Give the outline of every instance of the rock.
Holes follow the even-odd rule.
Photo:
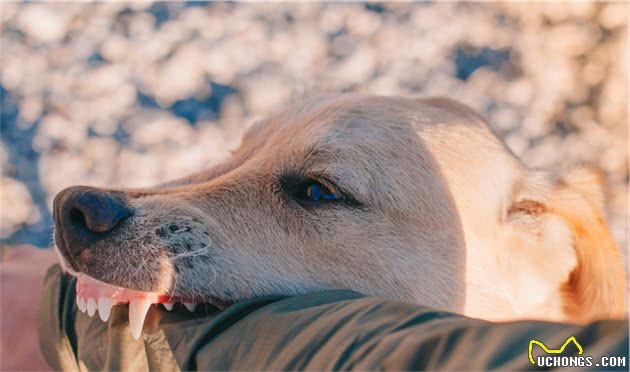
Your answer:
[[[239,87],[243,94],[246,106],[249,112],[253,115],[261,115],[269,113],[278,108],[280,104],[285,104],[290,97],[291,89],[289,86],[289,82],[276,75],[258,75],[257,77],[245,80],[244,85]],[[266,92],[263,94],[260,92]]]
[[[628,4],[620,2],[621,3],[610,3],[606,4],[599,14],[599,20],[602,26],[607,28],[612,29],[624,26],[627,26],[628,16]]]
[[[34,205],[28,190],[25,185],[11,178],[5,177],[0,177],[0,205],[3,205],[0,209],[0,237],[5,238],[9,236],[20,228],[24,224],[31,222],[30,217],[36,213],[36,209]]]
[[[66,35],[68,19],[67,15],[60,11],[56,7],[41,3],[31,3],[24,7],[19,14],[18,23],[21,30],[36,43],[45,42],[53,42],[61,40]]]

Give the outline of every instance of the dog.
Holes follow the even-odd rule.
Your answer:
[[[579,168],[562,177],[525,167],[494,134],[487,123],[470,108],[446,98],[408,98],[348,94],[312,96],[252,125],[230,158],[205,171],[152,188],[132,189],[106,189],[75,185],[60,192],[54,200],[55,243],[65,270],[79,277],[77,302],[81,310],[107,318],[113,304],[129,302],[130,322],[137,336],[149,305],[160,302],[170,309],[174,302],[181,302],[192,310],[195,303],[209,303],[222,308],[238,301],[265,295],[295,295],[330,289],[346,289],[490,320],[529,319],[580,322],[601,318],[626,316],[626,275],[615,243],[604,222],[602,180],[596,172]]]

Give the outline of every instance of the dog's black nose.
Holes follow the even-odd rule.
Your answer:
[[[125,219],[133,214],[133,210],[128,206],[122,193],[83,186],[73,186],[63,190],[56,196],[53,204],[55,223],[55,239],[62,250],[72,259],[76,259],[81,252],[105,237]]]

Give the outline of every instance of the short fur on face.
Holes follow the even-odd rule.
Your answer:
[[[316,96],[299,102],[252,126],[244,137],[241,146],[224,162],[198,174],[153,188],[120,190],[136,213],[107,237],[90,246],[82,264],[69,268],[115,285],[141,290],[168,293],[201,301],[224,304],[264,295],[279,294],[290,295],[328,289],[348,289],[493,320],[528,318],[581,321],[626,315],[626,279],[617,248],[603,221],[601,181],[588,170],[578,170],[563,178],[526,168],[497,138],[484,121],[469,108],[445,98],[420,99],[349,94]],[[314,180],[341,195],[337,201],[305,202],[295,197],[296,190]]]

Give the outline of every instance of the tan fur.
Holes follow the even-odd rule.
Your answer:
[[[518,161],[477,114],[463,105],[444,98],[414,99],[349,94],[318,96],[290,106],[275,115],[252,126],[230,158],[204,172],[151,189],[123,190],[136,214],[108,238],[91,246],[89,258],[76,270],[120,286],[171,293],[222,304],[267,294],[296,294],[333,288],[352,289],[371,295],[409,301],[471,316],[496,320],[526,318],[581,321],[625,314],[625,277],[615,245],[601,218],[602,199],[596,192],[596,179],[579,172],[560,181],[543,172],[531,170]],[[292,174],[326,180],[351,195],[354,201],[306,207],[297,204],[287,194],[281,181]]]
[[[563,185],[559,187],[550,204],[551,209],[564,219],[572,229],[578,264],[561,290],[567,299],[565,305],[566,311],[572,319],[583,321],[600,318],[614,317],[618,318],[626,316],[626,275],[620,263],[621,259],[615,243],[605,224],[602,214],[603,196],[600,176],[583,169],[578,169],[566,177]]]

